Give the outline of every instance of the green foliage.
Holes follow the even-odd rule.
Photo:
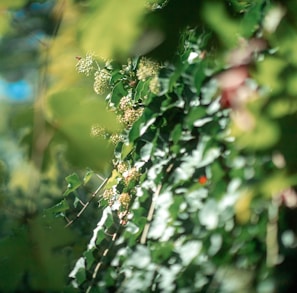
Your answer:
[[[6,292],[14,292],[16,287],[26,291],[30,288],[33,290],[42,290],[53,291],[58,290],[65,285],[64,281],[67,271],[67,265],[68,260],[66,254],[61,251],[61,246],[67,248],[74,240],[74,234],[70,231],[65,231],[60,219],[55,219],[47,217],[40,217],[30,221],[26,227],[21,227],[12,235],[1,240],[0,245],[0,253],[1,261],[0,272],[1,276],[0,287],[1,291]],[[25,275],[27,276],[27,281],[23,283],[23,288],[18,287]]]
[[[221,72],[222,53],[208,50],[212,40],[206,43],[207,33],[198,33],[194,30],[188,30],[183,36],[179,54],[175,56],[174,62],[161,67],[158,74],[159,91],[149,91],[152,78],[148,77],[129,88],[125,82],[128,76],[137,76],[137,67],[130,67],[133,72],[122,76],[114,74],[119,77],[107,101],[121,115],[121,101],[128,95],[134,108],[144,107],[142,115],[132,124],[126,125],[122,140],[115,148],[114,169],[102,197],[108,200],[100,208],[103,213],[84,256],[80,258],[70,275],[73,280],[73,286],[87,292],[118,290],[120,292],[149,292],[153,291],[180,292],[252,292],[272,292],[278,289],[285,290],[281,281],[273,278],[284,243],[278,239],[287,228],[293,233],[288,222],[277,233],[277,223],[284,216],[278,210],[288,208],[288,194],[296,199],[296,194],[292,187],[296,185],[296,170],[290,162],[295,159],[293,153],[279,147],[287,136],[280,127],[293,120],[295,110],[279,103],[277,96],[288,87],[278,77],[290,64],[273,52],[259,53],[268,47],[256,43],[253,53],[244,48],[237,49],[243,53],[242,62],[255,62],[255,66],[248,67],[250,78],[237,85],[233,82],[232,71],[227,70],[217,75],[211,72]],[[264,25],[263,15],[266,10],[265,1],[243,2],[232,1],[232,14],[222,3],[213,8],[214,1],[203,5],[205,24],[213,31],[225,48],[234,48],[238,36],[250,37]],[[139,174],[136,180],[127,180],[132,169],[136,169]],[[124,205],[121,199],[122,193],[129,194],[129,206]],[[249,99],[242,101],[238,90],[243,90]],[[215,65],[212,59],[215,53],[219,62]],[[253,57],[254,53],[261,54],[262,60]],[[230,103],[227,110],[224,102],[226,97]],[[227,87],[227,82],[234,83],[232,90]],[[230,60],[236,56],[236,51],[231,51]],[[237,12],[236,19],[230,16]]]
[[[117,1],[111,0],[113,1],[98,1],[89,8],[92,12],[85,15],[85,17],[81,20],[80,35],[82,46],[85,51],[94,50],[100,56],[106,58],[116,55],[122,56],[126,54],[131,50],[131,46],[137,37],[138,37],[139,31],[134,28],[141,27],[139,26],[141,18],[144,12],[144,0],[129,0],[119,10]],[[99,22],[101,25],[97,26]],[[114,21],[115,18],[118,21]]]
[[[296,189],[297,168],[295,150],[296,99],[294,51],[297,27],[292,14],[297,5],[288,1],[288,10],[267,1],[188,1],[184,3],[173,0],[169,1],[149,1],[150,12],[145,11],[142,1],[131,1],[120,11],[114,1],[93,3],[86,1],[79,33],[81,44],[85,51],[95,50],[94,54],[78,57],[77,71],[86,75],[79,87],[62,91],[57,86],[47,95],[45,111],[46,121],[55,131],[52,137],[52,146],[67,140],[66,154],[72,163],[105,171],[112,144],[114,145],[113,169],[107,178],[103,178],[94,171],[72,173],[66,177],[66,187],[63,200],[45,211],[43,217],[24,217],[28,222],[24,229],[17,229],[14,235],[4,237],[0,245],[1,260],[0,271],[8,280],[0,289],[13,291],[21,285],[23,276],[30,276],[24,289],[43,290],[57,290],[63,287],[63,278],[70,263],[53,272],[59,262],[65,263],[65,253],[55,254],[57,247],[71,247],[74,251],[70,261],[72,269],[69,275],[72,290],[82,292],[287,292],[294,287],[296,248]],[[147,56],[132,56],[122,65],[137,36],[136,53],[146,52]],[[86,243],[75,245],[72,232],[80,230]],[[13,185],[34,192],[37,187],[15,180]],[[41,178],[36,169],[29,164],[25,167],[34,174],[33,178]],[[55,232],[63,236],[48,242],[48,236]],[[97,112],[102,108],[104,95],[109,112]],[[140,29],[132,30],[139,23],[147,29],[142,36]],[[113,58],[103,62],[98,56]],[[20,264],[17,270],[13,265],[18,259]],[[68,77],[62,82],[72,85]],[[21,243],[17,254],[16,240]],[[97,96],[88,91],[92,86]],[[274,23],[269,22],[270,12]]]

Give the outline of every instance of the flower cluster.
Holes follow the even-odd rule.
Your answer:
[[[151,79],[151,80],[149,84],[149,88],[151,92],[155,94],[159,94],[160,92],[161,87],[159,79],[157,75],[155,76]]]
[[[135,121],[142,115],[143,111],[143,107],[140,107],[140,105],[134,102],[129,95],[122,97],[119,103],[118,110],[116,111],[118,115],[118,119],[125,127],[130,128]]]
[[[140,176],[140,172],[138,171],[136,167],[134,167],[129,170],[128,170],[123,174],[125,183],[127,186],[131,181],[138,180],[139,176]]]
[[[136,109],[130,108],[129,108],[119,117],[119,121],[122,123],[127,127],[131,127],[136,120],[141,116],[143,112],[143,108]]]
[[[85,58],[83,58],[79,57],[76,66],[76,70],[80,73],[82,73],[86,75],[87,76],[91,75],[90,74],[94,69],[94,55],[92,54],[87,54]]]
[[[96,94],[101,95],[106,92],[109,87],[109,84],[111,76],[109,72],[105,69],[100,69],[95,72],[94,79],[94,83],[93,87]]]
[[[109,138],[109,140],[112,144],[116,145],[117,144],[124,139],[122,137],[120,134],[116,133],[115,134],[111,134]]]
[[[118,200],[123,208],[126,209],[127,209],[131,200],[131,198],[129,194],[130,193],[121,193],[118,199]]]
[[[101,126],[98,124],[93,124],[91,127],[90,135],[93,137],[100,137],[105,138],[107,134],[106,130]]]
[[[122,161],[118,163],[116,167],[117,167],[117,171],[121,174],[122,174],[128,170],[128,164]]]
[[[147,0],[145,4],[147,8],[147,9],[152,10],[160,9],[166,5],[168,1],[169,0]]]
[[[110,202],[110,200],[111,202],[114,196],[114,191],[111,187],[111,189],[106,189],[103,193],[102,197],[106,200]]]
[[[121,98],[119,105],[119,109],[122,111],[124,111],[130,108],[131,108],[132,104],[131,98],[129,96],[125,96]]]
[[[144,57],[140,59],[140,60],[136,74],[138,79],[142,81],[144,81],[149,78],[157,75],[160,67],[158,63],[154,61]]]

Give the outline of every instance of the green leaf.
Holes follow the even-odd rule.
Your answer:
[[[73,173],[65,178],[66,182],[68,183],[67,188],[68,189],[64,192],[63,196],[67,196],[68,195],[72,192],[79,188],[82,184],[77,174],[75,173]]]
[[[196,106],[198,107],[192,107],[185,120],[187,126],[191,129],[194,124],[194,122],[200,119],[205,118],[206,114],[206,110],[205,108],[201,106]]]
[[[255,73],[255,77],[260,84],[267,87],[275,93],[281,90],[283,86],[283,84],[281,78],[281,73],[284,68],[286,64],[284,60],[277,58],[273,56],[270,56],[265,58],[263,62],[258,62],[257,65],[257,72]]]
[[[199,213],[199,217],[200,223],[210,230],[216,229],[219,224],[219,212],[217,203],[213,199],[209,199],[203,206],[200,212]]]
[[[120,102],[121,98],[127,95],[127,91],[124,87],[123,83],[122,82],[118,82],[113,89],[111,95],[110,102],[111,102],[116,106],[118,106],[119,102]]]
[[[149,84],[150,80],[145,80],[147,81],[139,81],[137,85],[135,90],[134,101],[136,102],[140,100],[142,100],[149,95],[150,90],[149,89]]]
[[[140,153],[140,157],[142,161],[146,162],[150,159],[154,145],[153,143],[149,142],[148,142],[141,148]]]
[[[127,159],[126,158],[134,148],[134,144],[132,143],[124,143],[122,146],[121,155],[121,159],[123,160]]]
[[[271,175],[262,182],[259,189],[260,189],[265,196],[270,197],[276,196],[285,190],[291,188],[291,186],[295,186],[297,182],[297,176],[288,176],[290,175],[283,173],[285,172],[275,172],[277,173]]]
[[[96,245],[100,245],[100,243],[101,243],[103,239],[105,239],[106,236],[103,229],[101,229],[97,232]]]
[[[90,170],[88,170],[84,176],[83,180],[83,184],[85,185],[90,181],[94,174],[94,171]]]
[[[202,60],[196,68],[194,72],[194,82],[196,90],[199,93],[201,89],[202,84],[206,77],[205,70],[206,72],[206,61],[204,60]]]
[[[112,172],[112,173],[105,186],[105,189],[110,189],[114,186],[117,185],[119,178],[121,178],[121,175],[115,168]]]
[[[129,135],[129,141],[132,142],[144,134],[147,130],[155,121],[158,114],[159,113],[154,112],[151,110],[147,108],[145,108],[143,113],[141,117],[135,122],[130,130]]]
[[[174,144],[177,144],[180,139],[182,132],[182,128],[181,124],[176,124],[174,128],[171,133],[171,138]]]
[[[224,3],[220,1],[216,1],[214,4],[212,1],[204,2],[203,8],[201,11],[205,23],[209,25],[210,29],[214,31],[222,44],[227,48],[234,47],[237,43],[238,39],[238,35],[241,35],[242,29],[239,24],[235,19],[230,18],[225,7]]]
[[[233,133],[237,138],[237,145],[242,148],[248,148],[256,150],[264,150],[273,147],[277,142],[279,140],[280,134],[278,126],[276,123],[263,117],[259,117],[256,120],[255,126],[251,129],[247,131],[243,131],[239,129],[235,124],[232,129]]]
[[[242,33],[243,37],[248,38],[250,38],[255,31],[258,27],[261,22],[261,20],[263,16],[263,1],[254,1],[244,15],[243,19],[241,23]]]
[[[63,200],[59,202],[59,203],[52,207],[47,209],[46,212],[46,213],[48,212],[54,214],[63,213],[68,210],[69,210],[69,205],[66,199],[63,199]],[[65,192],[66,194],[66,191]]]
[[[140,32],[140,22],[145,12],[144,1],[142,0],[127,0],[124,5],[119,5],[118,0],[109,0],[107,1],[98,1],[93,3],[92,13],[86,14],[80,25],[80,34],[82,46],[86,52],[93,50],[100,56],[107,59],[117,57],[122,57],[129,53],[133,44]]]
[[[83,254],[85,258],[86,268],[87,269],[89,270],[92,266],[95,260],[94,253],[94,249],[89,249],[91,250],[88,250]],[[101,229],[99,232],[103,232]]]
[[[29,256],[29,251],[27,245],[26,237],[23,233],[19,233],[14,237],[2,238],[0,242],[0,273],[1,277],[0,286],[1,291],[6,292],[15,292],[22,277],[24,273],[27,268],[28,264],[31,260]]]
[[[114,114],[106,110],[106,106],[104,100],[99,98],[84,88],[73,88],[51,94],[47,97],[46,114],[48,122],[53,126],[56,131],[53,138],[53,143],[66,145],[65,149],[65,153],[70,162],[76,166],[85,168],[87,166],[92,169],[102,171],[109,163],[112,155],[113,149],[112,145],[107,143],[102,137],[92,136],[91,128],[95,126],[102,127],[107,131],[113,133],[119,131],[121,127]],[[97,159],[94,161],[94,153],[97,153]]]

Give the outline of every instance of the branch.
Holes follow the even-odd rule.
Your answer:
[[[157,189],[153,197],[149,211],[147,218],[147,222],[144,228],[140,241],[141,244],[145,244],[146,242],[147,237],[148,233],[150,227],[154,212],[155,208],[156,201],[160,193],[162,187],[161,183],[157,188]]]
[[[66,228],[73,224],[81,215],[89,205],[91,201],[95,198],[96,195],[100,192],[107,182],[109,178],[110,177],[107,177],[96,190],[92,195],[90,199],[87,203],[83,205],[83,207],[80,211],[76,216],[76,217],[69,222],[65,227]]]

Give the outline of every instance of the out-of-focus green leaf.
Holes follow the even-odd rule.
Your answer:
[[[261,22],[263,15],[262,6],[263,8],[264,1],[260,0],[256,0],[258,1],[253,1],[247,11],[244,15],[242,22],[240,23],[244,37],[248,38],[252,36],[253,34],[258,28]]]
[[[243,148],[247,147],[256,150],[263,150],[272,147],[276,144],[278,140],[280,135],[278,125],[272,121],[261,117],[257,117],[256,120],[255,126],[248,131],[239,130],[236,126],[232,128],[233,133],[237,138],[237,145]]]
[[[8,12],[2,11],[0,15],[1,16],[0,19],[0,35],[4,35],[8,31],[10,27],[10,23],[11,19],[10,16],[11,16]],[[0,5],[0,10],[1,8],[1,3]]]
[[[0,6],[0,10],[11,9],[22,7],[26,2],[25,0],[12,0],[14,1],[8,0],[1,0]]]
[[[281,81],[281,76],[280,74],[286,65],[286,63],[282,59],[271,56],[272,57],[266,57],[264,61],[257,64],[257,72],[255,76],[257,81],[263,86],[267,87],[275,93],[282,89],[283,85]]]
[[[261,183],[260,189],[263,194],[268,197],[272,197],[278,195],[283,191],[291,187],[292,186],[296,185],[297,181],[297,177],[295,176],[289,176],[289,175],[282,172],[279,172],[272,175],[265,180]]]
[[[233,47],[237,44],[238,40],[238,36],[241,35],[241,28],[239,24],[236,20],[230,18],[230,17],[227,13],[226,9],[223,2],[219,1],[214,2],[212,1],[206,1],[201,12],[204,20],[209,26],[216,34],[222,44],[227,48]]]
[[[22,278],[24,272],[30,259],[28,252],[26,237],[23,232],[13,237],[8,238],[0,240],[0,273],[1,277],[0,282],[0,290],[4,292],[11,292],[15,291],[18,285]]]
[[[289,95],[297,97],[297,70],[295,67],[295,71],[292,71],[287,81],[287,85],[286,89]]]
[[[120,128],[119,124],[113,113],[107,111],[104,100],[94,96],[87,92],[83,88],[71,89],[52,94],[48,98],[46,111],[48,119],[57,131],[53,139],[67,144],[66,154],[71,163],[83,167],[87,166],[94,170],[103,169],[109,164],[109,159],[113,150],[110,144],[109,146],[104,139],[99,137],[93,137],[91,131],[92,127],[101,127],[107,131],[114,132],[118,131]],[[97,153],[97,159],[94,161],[94,153]]]
[[[144,0],[127,0],[123,5],[119,5],[118,1],[114,0],[107,0],[98,2],[98,5],[93,8],[93,13],[86,15],[80,26],[80,36],[82,45],[85,51],[95,51],[97,55],[106,58],[111,58],[120,55],[121,57],[126,55],[131,49],[133,44],[140,32],[140,22],[145,11],[144,8]]]
[[[293,111],[297,109],[297,102],[294,108],[294,104],[290,100],[283,97],[281,99],[274,101],[269,105],[269,114],[270,114],[272,118],[277,118],[282,117],[287,115]]]
[[[69,245],[74,239],[73,235],[70,230],[65,230],[63,221],[50,217],[44,216],[29,221],[28,227],[17,230],[13,236],[0,240],[0,275],[1,273],[0,288],[2,292],[14,292],[19,287],[21,279],[27,275],[30,288],[35,291],[43,290],[48,291],[54,291],[59,290],[65,285],[66,269],[66,259],[65,255],[62,251],[62,247]]]

